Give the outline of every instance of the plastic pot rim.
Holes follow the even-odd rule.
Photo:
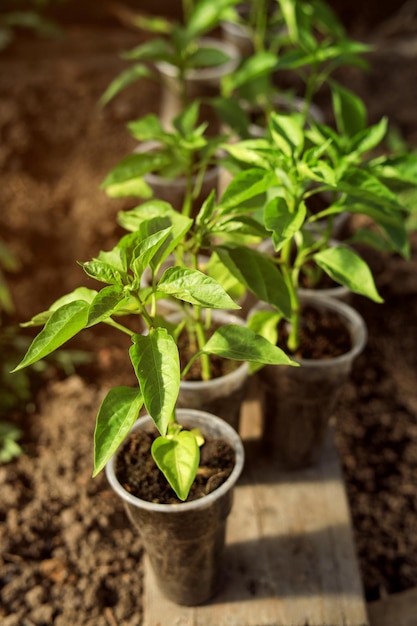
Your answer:
[[[234,486],[242,471],[244,463],[244,448],[240,437],[233,427],[222,419],[210,413],[196,409],[176,409],[176,414],[180,425],[184,417],[186,422],[192,422],[194,418],[203,418],[214,424],[225,433],[222,435],[235,450],[235,464],[231,473],[225,482],[213,492],[201,498],[192,501],[169,504],[154,503],[137,497],[125,490],[116,477],[114,465],[117,451],[106,464],[105,471],[108,482],[114,491],[128,504],[150,511],[170,514],[181,513],[204,507],[208,507],[228,492]],[[139,429],[144,425],[154,423],[149,415],[143,415],[136,421],[129,434]]]

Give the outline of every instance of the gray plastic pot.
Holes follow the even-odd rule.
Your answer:
[[[308,304],[319,310],[329,310],[337,314],[346,326],[350,335],[352,346],[348,352],[335,358],[321,359],[293,359],[299,362],[300,367],[282,366],[266,366],[259,371],[258,375],[263,385],[263,440],[264,448],[282,468],[289,470],[301,469],[314,465],[318,460],[327,432],[329,420],[332,415],[341,391],[349,376],[355,359],[366,345],[367,331],[363,318],[349,305],[336,299],[320,297],[314,294],[300,296],[301,305]],[[259,304],[255,310],[266,309],[268,305]]]
[[[184,427],[199,428],[205,437],[222,438],[235,449],[235,466],[230,476],[218,489],[198,500],[175,504],[157,504],[137,498],[124,489],[116,477],[114,466],[115,456],[106,464],[106,474],[111,487],[123,501],[128,517],[139,530],[159,587],[164,595],[177,604],[191,606],[205,603],[218,591],[222,583],[224,549],[227,518],[232,508],[234,487],[242,471],[244,462],[244,450],[241,440],[233,428],[218,417],[202,411],[185,409],[177,411],[178,420]],[[132,430],[149,428],[153,423],[149,415],[138,419]]]

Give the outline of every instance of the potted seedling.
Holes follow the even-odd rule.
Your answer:
[[[185,215],[195,215],[201,205],[212,189],[216,188],[219,168],[216,153],[220,145],[224,142],[226,135],[207,136],[207,123],[198,123],[200,106],[200,102],[196,100],[185,108],[172,122],[172,129],[165,129],[156,114],[149,114],[128,124],[128,130],[139,143],[134,153],[129,155],[116,165],[103,182],[102,187],[110,197],[137,197],[143,199],[154,197],[168,202]]]
[[[212,355],[237,361],[287,364],[291,362],[281,350],[243,325],[225,323],[218,326],[212,334],[204,336],[207,330],[206,320],[212,309],[234,309],[238,308],[219,282],[196,269],[173,264],[160,275],[160,269],[166,260],[183,242],[193,223],[192,219],[180,214],[161,201],[150,201],[148,216],[133,232],[123,236],[112,250],[100,252],[97,258],[81,264],[87,275],[106,285],[98,291],[82,287],[61,298],[46,311],[32,319],[31,325],[44,325],[14,372],[30,365],[45,357],[84,329],[100,323],[111,325],[132,338],[129,356],[138,381],[137,387],[120,386],[109,390],[98,412],[94,441],[94,477],[108,464],[109,479],[124,499],[130,515],[137,522],[146,542],[152,534],[157,545],[147,547],[159,582],[164,592],[176,602],[188,604],[205,602],[218,585],[217,557],[221,552],[225,520],[231,507],[231,496],[226,492],[234,484],[242,467],[243,453],[236,431],[216,417],[203,412],[194,422],[194,411],[176,412],[181,376],[199,359],[206,361]],[[149,462],[159,468],[164,485],[169,484],[174,504],[152,503],[132,494],[130,486],[123,486],[117,477],[118,451],[134,425],[143,405],[148,415],[144,425],[153,425],[155,434],[151,447],[136,463]],[[186,501],[199,470],[200,446],[202,441],[220,437],[238,449],[230,453],[237,458],[230,475],[219,471],[210,473],[209,495],[202,489],[199,505]],[[188,316],[177,324],[162,318],[155,311],[158,296],[176,298]],[[185,326],[197,343],[196,351],[185,365],[181,366],[177,340]],[[151,284],[143,287],[142,276],[147,269],[153,274]],[[195,572],[196,562],[205,574],[197,577]],[[215,489],[223,477],[224,484]],[[191,573],[187,571],[188,560],[191,566]],[[135,429],[144,427],[142,421]]]
[[[101,102],[105,104],[128,85],[145,77],[154,79],[162,83],[163,88],[159,117],[165,127],[170,127],[172,119],[178,115],[186,106],[196,98],[203,98],[206,103],[213,95],[217,95],[220,78],[234,71],[241,59],[236,47],[210,35],[230,8],[238,0],[224,0],[214,3],[209,0],[182,1],[182,21],[171,20],[160,16],[156,17],[134,12],[126,8],[117,10],[123,22],[151,35],[151,39],[129,51],[122,54],[122,58],[133,63],[112,81],[101,98]],[[217,127],[215,118],[210,114],[210,107],[204,109],[204,119],[211,118],[213,128]]]
[[[312,261],[324,272],[337,282],[346,286],[352,291],[378,302],[383,301],[376,288],[370,268],[355,251],[345,245],[331,246],[330,238],[334,216],[343,211],[368,215],[376,224],[395,251],[407,253],[407,237],[404,227],[403,210],[396,197],[367,163],[363,168],[353,153],[333,163],[327,153],[333,146],[331,139],[314,143],[315,124],[311,133],[305,131],[302,119],[293,114],[289,116],[271,114],[268,138],[241,142],[224,147],[243,165],[243,170],[258,189],[265,188],[267,197],[258,217],[272,237],[273,249],[267,256],[277,264],[289,293],[290,313],[288,317],[269,304],[260,305],[250,317],[249,326],[280,345],[302,366],[293,372],[286,369],[264,367],[260,373],[265,385],[265,442],[284,466],[294,468],[307,466],[316,460],[339,392],[351,368],[353,359],[365,345],[366,331],[362,319],[350,306],[332,299],[300,297],[301,273]],[[323,359],[317,352],[318,339],[312,335],[308,349],[304,349],[303,342],[307,329],[315,329],[326,309],[330,311],[329,320],[344,320],[345,328],[337,326],[334,335],[330,325],[322,334],[321,340],[330,337],[329,350]],[[312,214],[307,207],[308,198],[321,191],[333,192],[335,199],[321,215]],[[362,141],[371,149],[380,140],[381,126],[361,130]],[[223,261],[233,273],[238,264],[239,251],[231,257],[220,250]],[[314,235],[310,224],[327,215],[327,226]],[[344,334],[347,345],[337,345]]]
[[[300,2],[292,0],[279,0],[274,3],[283,25],[272,39],[261,41],[258,36],[254,54],[244,60],[236,71],[222,79],[222,97],[216,105],[222,118],[243,138],[262,135],[267,127],[266,119],[270,111],[285,112],[294,110],[302,112],[307,124],[311,118],[316,121],[323,121],[323,114],[314,102],[316,95],[329,80],[330,76],[341,66],[345,65],[367,67],[363,56],[370,48],[364,44],[351,40],[337,17],[327,5],[319,0],[312,2]],[[292,89],[284,89],[280,83],[280,76],[286,79],[294,77]],[[257,14],[256,3],[253,11]],[[298,97],[293,91],[299,91]]]
[[[157,284],[163,271],[174,263],[182,267],[200,271],[223,285],[228,294],[242,301],[247,289],[261,299],[274,288],[274,304],[287,310],[289,305],[286,291],[282,292],[277,286],[281,278],[280,272],[273,263],[247,245],[248,240],[259,241],[265,232],[261,224],[249,216],[252,207],[239,204],[247,184],[245,173],[236,179],[230,187],[228,204],[221,207],[217,205],[214,189],[210,194],[194,218],[188,217],[189,201],[186,196],[182,212],[174,212],[172,206],[160,200],[150,200],[130,210],[119,212],[118,223],[133,234],[152,218],[160,220],[161,224],[174,223],[179,233],[178,242],[165,260],[154,269],[148,267],[141,277],[144,287]],[[240,408],[245,392],[245,382],[248,375],[248,364],[244,363],[236,370],[215,379],[210,375],[207,359],[201,359],[201,369],[193,368],[189,375],[181,381],[178,406],[204,409],[223,417],[238,429]],[[167,320],[178,324],[182,319],[185,325],[194,323],[186,307],[180,305],[178,299],[170,298],[168,293],[157,292],[154,300],[146,305],[155,313],[173,314]],[[232,322],[243,326],[244,320],[236,315],[236,306],[224,307],[227,311],[214,312],[208,317],[204,312],[202,320],[207,329],[213,324]],[[223,262],[216,250],[232,248],[239,243],[241,251],[241,271],[239,276],[231,273]],[[187,332],[187,337],[194,337],[201,347],[202,332]]]

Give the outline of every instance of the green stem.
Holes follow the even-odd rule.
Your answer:
[[[133,336],[135,333],[126,327],[116,322],[111,318],[107,318],[109,319],[104,320],[105,323],[117,329],[130,336]]]
[[[281,270],[290,295],[291,312],[290,327],[290,331],[287,343],[288,348],[291,352],[295,352],[299,344],[300,309],[298,294],[298,281],[299,271],[296,267],[292,268],[290,259],[291,255],[292,242],[291,240],[283,247],[282,254],[283,264]]]
[[[193,199],[193,175],[192,164],[193,163],[189,162],[185,173],[186,185],[184,199],[181,213],[186,217],[190,217],[192,209]]]
[[[185,24],[187,24],[190,18],[190,16],[193,10],[194,0],[182,0],[182,9],[184,21]]]
[[[261,2],[252,2],[252,18],[251,20],[254,25],[254,46],[255,52],[261,52],[265,50],[265,43],[267,24],[267,5],[266,0],[262,0]]]
[[[206,338],[204,330],[204,324],[200,307],[195,307],[196,316],[195,320],[196,324],[195,326],[198,345],[200,352],[206,343]],[[210,359],[208,354],[201,354],[200,358],[202,373],[202,380],[206,381],[211,378],[210,365]]]

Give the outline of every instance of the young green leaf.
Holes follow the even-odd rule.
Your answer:
[[[191,68],[216,67],[224,64],[230,60],[230,56],[217,48],[204,46],[198,48],[191,54],[187,57],[187,65]]]
[[[94,470],[93,477],[99,473],[123,441],[130,431],[137,418],[143,403],[142,395],[139,389],[122,386],[110,390],[104,399],[101,405],[97,416],[94,437]]]
[[[354,146],[358,153],[362,154],[371,150],[380,145],[387,132],[388,124],[388,119],[384,116],[377,124],[365,129],[354,137]]]
[[[135,64],[135,65],[126,69],[113,80],[102,95],[99,101],[101,106],[104,106],[108,103],[121,91],[126,87],[131,84],[142,78],[149,77],[150,75],[150,70],[143,64]]]
[[[334,81],[329,80],[329,84],[331,88],[333,106],[337,127],[340,133],[348,137],[352,137],[365,129],[367,121],[366,118],[366,108],[363,101],[355,94],[350,90],[343,87]]]
[[[275,250],[279,251],[282,246],[300,230],[307,216],[307,211],[304,203],[300,203],[297,211],[293,212],[289,211],[288,205],[282,197],[276,197],[266,205],[264,212],[264,219],[267,230],[271,231]]]
[[[14,372],[32,364],[50,354],[75,335],[86,326],[88,318],[89,304],[84,301],[77,300],[64,305],[54,311],[43,329],[34,339],[29,347],[27,352],[22,360],[12,371]]]
[[[200,456],[199,447],[195,435],[188,431],[182,431],[173,437],[159,437],[153,441],[151,452],[154,459],[157,465],[180,500],[184,501],[188,496],[190,489],[195,478],[199,463]]]
[[[367,297],[376,302],[383,302],[383,300],[377,291],[371,271],[366,262],[355,252],[352,249],[342,246],[332,247],[315,254],[313,257],[318,266],[322,268],[330,277],[338,283],[346,286],[353,292]]]
[[[277,147],[288,157],[294,156],[301,153],[304,145],[304,131],[301,121],[303,116],[294,114],[290,115],[284,115],[273,113],[270,115],[269,129],[272,139]]]
[[[250,329],[257,334],[261,335],[271,343],[271,344],[276,345],[278,338],[278,324],[281,319],[281,315],[273,309],[264,310],[256,311],[250,315],[247,325]]]
[[[128,292],[125,292],[121,286],[109,286],[103,288],[96,296],[90,306],[88,316],[86,327],[89,327],[107,319],[125,304],[129,301],[130,296]]]
[[[287,286],[279,269],[268,257],[255,250],[245,246],[225,245],[219,245],[215,250],[224,264],[234,276],[261,300],[272,304],[275,308],[283,313],[285,317],[289,318],[291,313],[290,297]]]
[[[172,227],[168,227],[146,237],[138,244],[134,251],[134,256],[131,262],[131,267],[136,277],[140,279],[143,273],[157,253],[165,243],[172,232]]]
[[[161,151],[154,151],[156,152],[135,153],[128,156],[118,163],[106,177],[100,187],[105,190],[110,197],[122,197],[126,195],[136,195],[139,197],[148,198],[152,196],[152,190],[143,178],[145,174],[158,172],[163,167],[170,164],[171,160],[169,155]]]
[[[93,260],[80,264],[88,276],[98,281],[113,285],[122,285],[126,280],[126,276],[118,269],[114,266],[94,258]]]
[[[253,168],[242,172],[233,178],[233,179],[226,189],[219,201],[220,213],[229,213],[231,209],[240,208],[243,203],[267,191],[276,181],[276,176],[274,172]],[[233,153],[232,145],[229,150]]]
[[[179,391],[180,381],[180,369],[178,349],[172,336],[163,328],[150,329],[149,335],[133,335],[134,344],[129,351],[134,369],[139,382],[145,405],[157,428],[161,435],[165,436],[174,411]]]
[[[150,61],[155,61],[168,60],[171,55],[171,49],[168,41],[162,38],[155,37],[128,51],[121,54],[121,58],[128,60],[143,61],[143,60]]]
[[[215,354],[224,358],[274,365],[298,365],[279,348],[271,343],[261,335],[257,335],[254,331],[247,327],[238,325],[230,324],[221,327],[217,329],[206,343],[202,351],[204,354]]]
[[[198,2],[194,3],[193,9],[187,24],[186,30],[189,41],[193,40],[200,37],[214,28],[218,25],[222,14],[227,8],[235,4],[237,4],[238,0],[216,0],[216,3],[211,0],[201,0]]]
[[[141,205],[127,212],[119,213],[118,220],[123,227],[134,232],[138,232],[138,240],[154,235],[167,228],[171,229],[170,234],[155,253],[150,260],[150,264],[153,270],[157,271],[158,268],[177,245],[182,240],[193,225],[193,220],[174,210],[171,205],[165,202],[156,200],[152,200]]]
[[[264,51],[247,58],[236,71],[226,76],[223,80],[224,94],[230,97],[236,89],[249,82],[262,76],[269,75],[275,68],[277,64],[277,57],[273,52]]]
[[[210,308],[229,309],[238,309],[241,307],[235,303],[220,284],[213,278],[197,270],[180,267],[170,267],[165,271],[160,280],[157,287],[159,292],[166,294],[198,306]]]
[[[166,137],[167,134],[162,125],[159,118],[154,114],[147,114],[143,118],[128,123],[127,127],[133,136],[135,138],[142,142],[149,141],[158,141]]]

